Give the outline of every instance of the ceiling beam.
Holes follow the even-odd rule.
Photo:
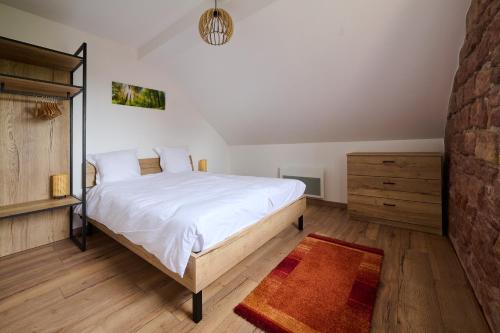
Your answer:
[[[138,48],[138,57],[141,59],[152,53],[159,48],[167,43],[179,34],[193,27],[197,27],[199,19],[202,13],[209,8],[213,7],[213,0],[206,0],[191,10],[185,15]],[[237,22],[254,14],[277,0],[254,0],[250,1],[246,0],[219,0],[218,6],[228,11],[233,19],[233,22]]]

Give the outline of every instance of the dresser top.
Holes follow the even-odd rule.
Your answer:
[[[432,156],[441,157],[443,154],[439,152],[354,152],[346,154],[349,156]]]

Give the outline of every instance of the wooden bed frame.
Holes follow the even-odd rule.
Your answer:
[[[197,323],[202,319],[202,290],[282,231],[291,223],[298,221],[298,229],[303,231],[303,214],[306,208],[306,197],[302,197],[275,212],[265,217],[258,222],[233,235],[224,241],[202,252],[191,254],[183,277],[169,270],[153,255],[139,245],[133,243],[123,236],[115,233],[100,222],[88,218],[88,222],[93,225],[118,242],[193,292],[193,321]],[[161,172],[159,158],[139,159],[142,174],[149,174]],[[96,171],[94,166],[87,162],[86,183],[88,187],[95,185],[95,179]]]

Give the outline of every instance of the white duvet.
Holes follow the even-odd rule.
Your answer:
[[[101,184],[91,189],[87,195],[87,216],[104,224],[115,233],[121,234],[134,243],[142,246],[149,252],[153,254],[168,268],[182,277],[192,251],[196,252],[206,250],[271,213],[283,207],[303,195],[306,186],[300,181],[285,179],[238,176],[193,172],[179,174],[165,173],[144,176],[130,180]]]

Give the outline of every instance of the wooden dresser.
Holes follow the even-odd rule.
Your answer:
[[[438,234],[442,234],[442,154],[438,153],[349,153],[347,157],[348,191],[348,209],[350,217],[359,220],[379,223]]]

